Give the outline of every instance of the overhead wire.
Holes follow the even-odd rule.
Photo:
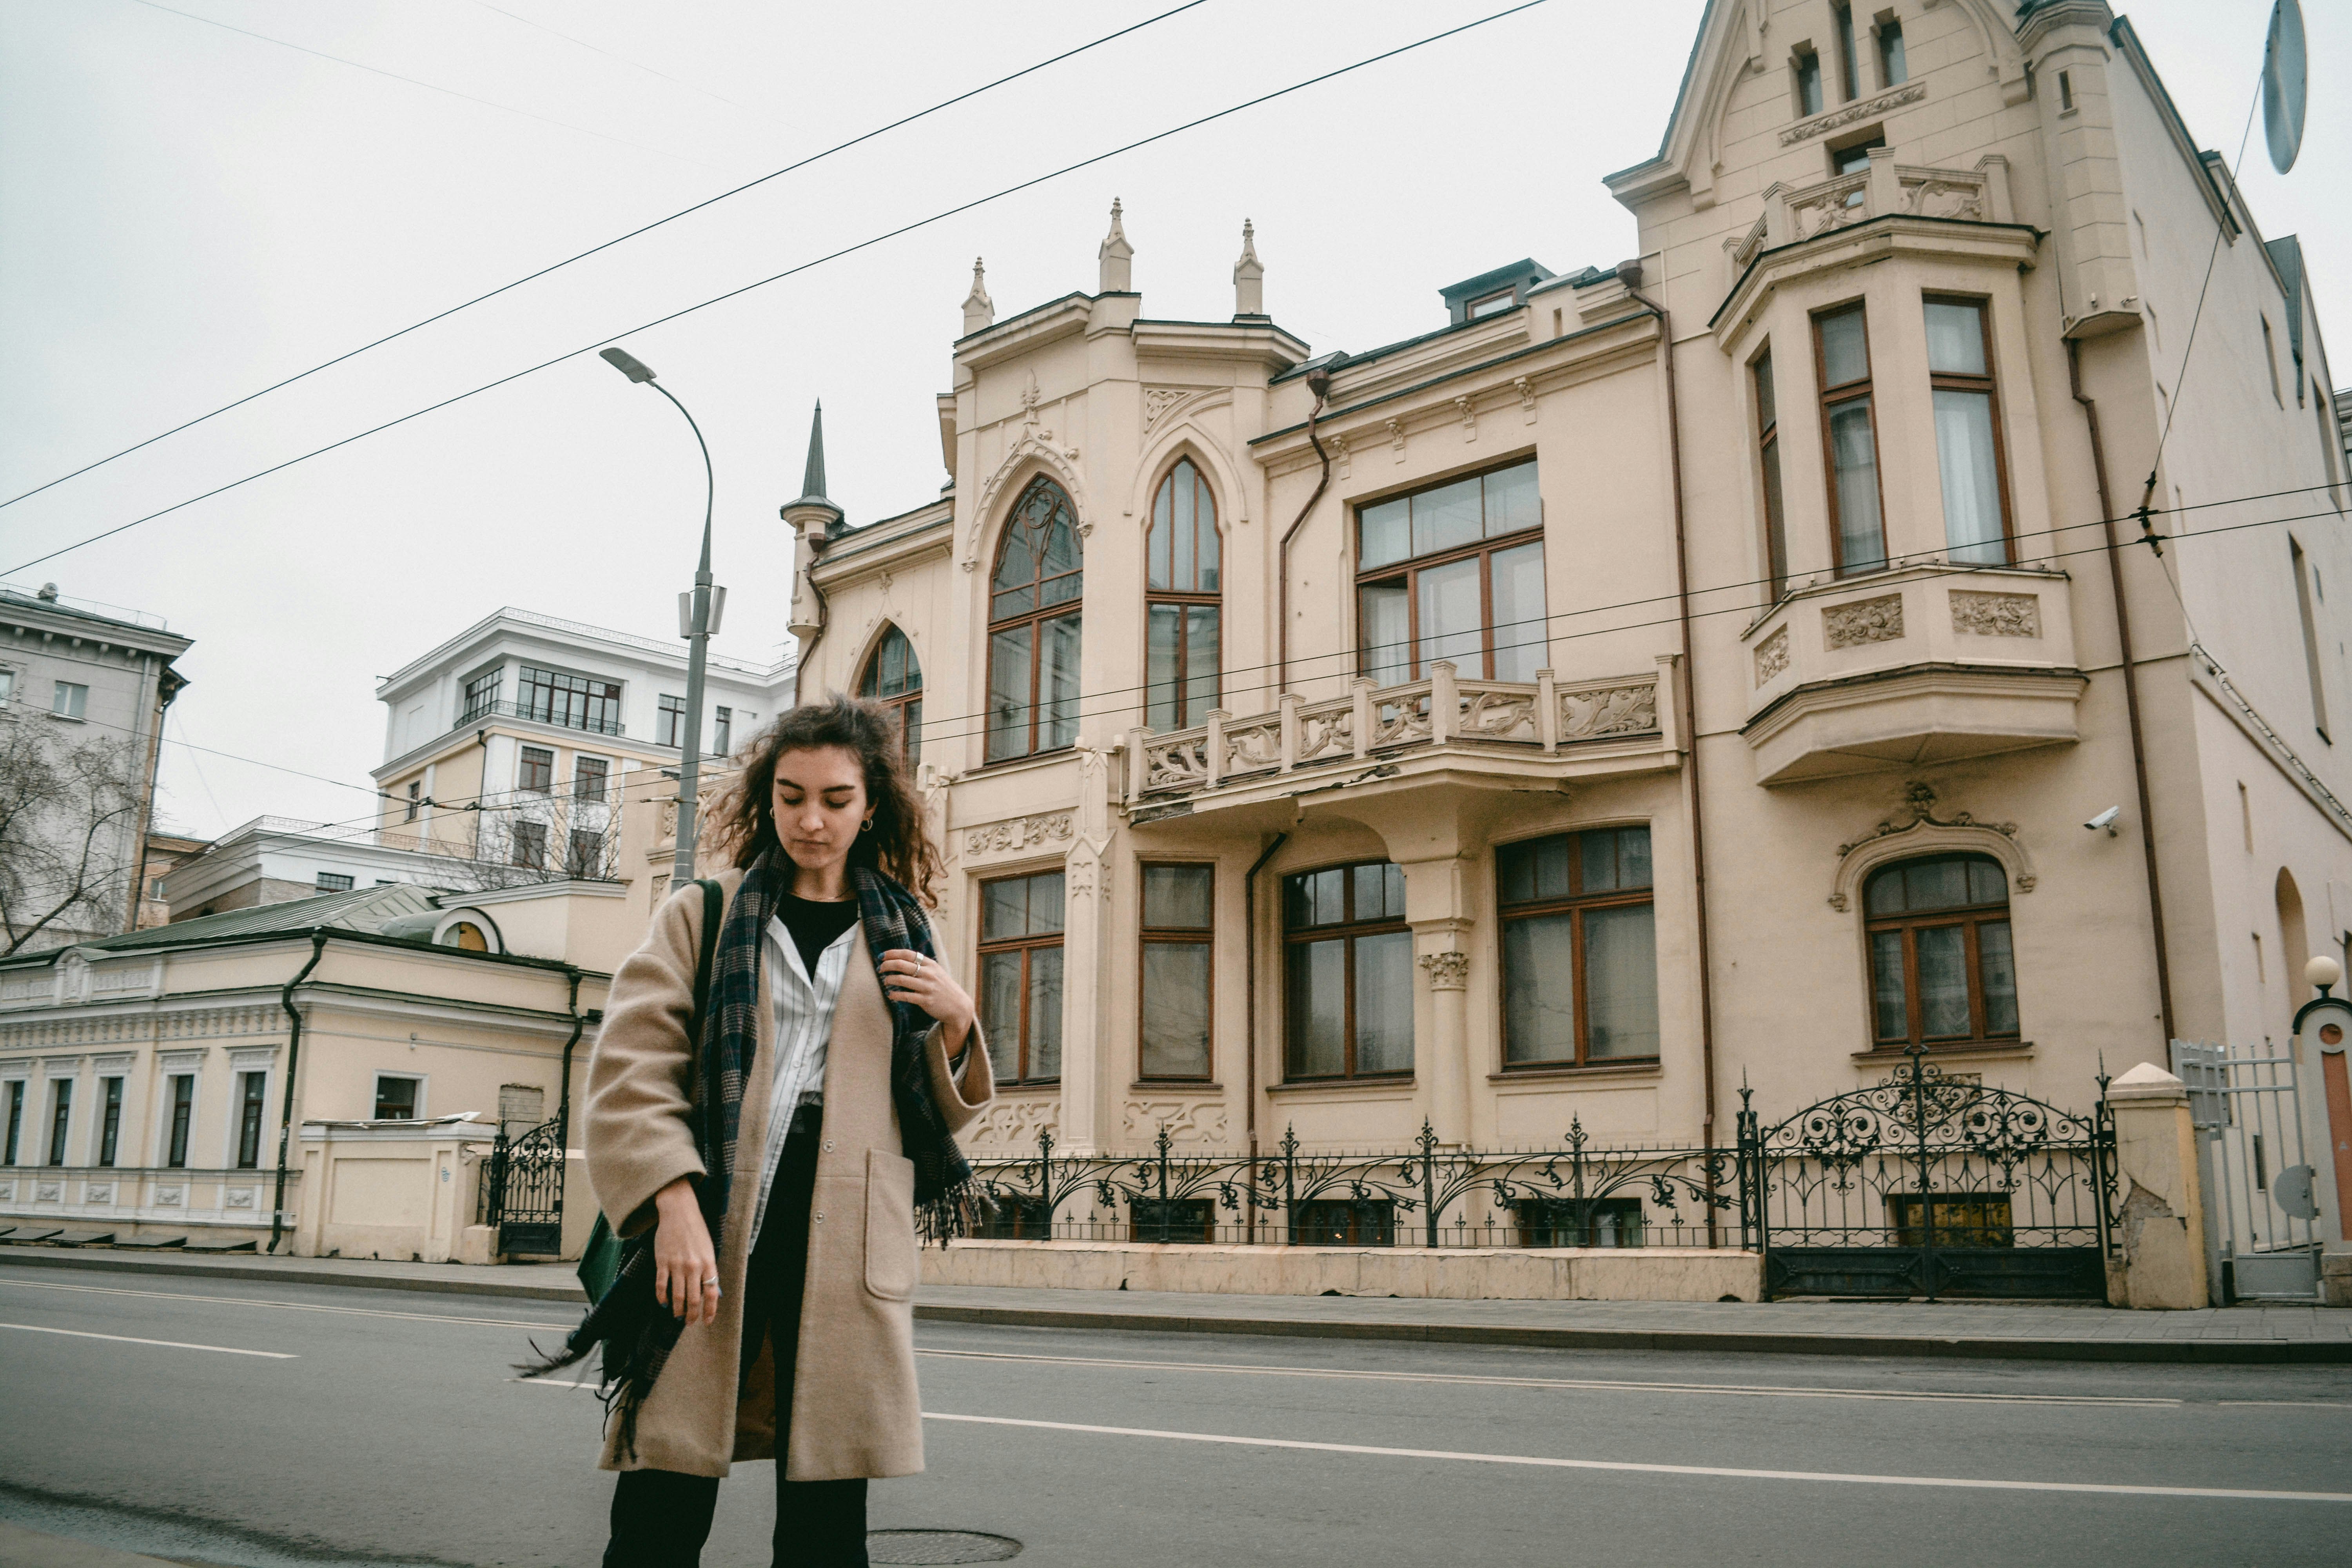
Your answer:
[[[1207,0],[1184,0],[1183,4],[882,125],[529,273],[306,369],[0,502],[0,508],[12,505],[381,346],[732,197],[922,119],[1204,4]]]
[[[1546,4],[1548,0],[1524,0],[1505,9],[1384,51],[1189,121],[937,212],[583,345],[186,499],[5,569],[9,574],[51,560],[582,355],[628,336],[661,326],[792,277],[1118,156]]]

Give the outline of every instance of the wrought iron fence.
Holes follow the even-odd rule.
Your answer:
[[[478,1193],[478,1223],[497,1228],[499,1252],[556,1257],[561,1251],[562,1190],[566,1169],[563,1118],[560,1115],[513,1137],[503,1124],[482,1171]]]
[[[1732,1150],[1596,1147],[1579,1119],[1556,1148],[1482,1152],[1444,1145],[1427,1122],[1408,1152],[1308,1151],[1288,1129],[1280,1145],[1258,1154],[1181,1148],[1163,1126],[1148,1152],[1057,1154],[1051,1131],[1040,1131],[1034,1157],[973,1160],[983,1205],[974,1231],[981,1238],[1313,1246],[1423,1246],[1441,1247],[1710,1246],[1738,1230],[1739,1180]]]

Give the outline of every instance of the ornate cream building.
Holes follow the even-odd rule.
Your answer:
[[[998,314],[977,266],[938,420],[950,483],[935,501],[856,528],[814,490],[782,510],[801,535],[802,699],[847,689],[901,703],[950,848],[947,930],[982,998],[1004,1079],[979,1151],[1140,1149],[1165,1125],[1186,1146],[1403,1148],[1423,1125],[1468,1148],[1555,1144],[1571,1121],[1613,1143],[1727,1145],[1744,1082],[1769,1116],[1882,1079],[1916,1042],[1952,1070],[2087,1109],[2099,1072],[2166,1060],[2168,1038],[2285,1039],[2306,953],[2341,951],[2352,913],[2352,780],[2333,742],[2352,721],[2352,677],[2332,595],[2352,593],[2344,468],[2320,324],[2292,240],[2264,242],[2219,155],[2199,151],[2131,29],[2100,3],[1719,1],[1709,7],[1658,153],[1607,181],[1639,225],[1638,258],[1559,275],[1527,259],[1441,290],[1446,318],[1378,350],[1318,354],[1270,315],[1256,237],[1244,227],[1230,320],[1153,317],[1116,207],[1094,289]],[[2181,369],[2209,253],[2218,254],[2186,378]]]

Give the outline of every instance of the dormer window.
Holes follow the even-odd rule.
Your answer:
[[[1809,47],[1799,50],[1794,56],[1793,64],[1798,113],[1801,117],[1818,114],[1824,108],[1820,55]]]
[[[1506,289],[1469,302],[1465,308],[1465,318],[1474,321],[1511,310],[1515,304],[1515,289]]]

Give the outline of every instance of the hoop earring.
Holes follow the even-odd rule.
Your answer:
[[[859,831],[861,835],[869,831],[873,825],[872,818],[869,817],[862,822]]]

